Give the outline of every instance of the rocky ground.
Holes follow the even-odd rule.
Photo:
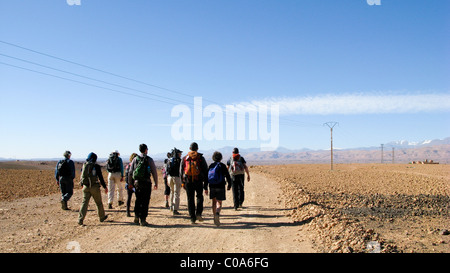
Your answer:
[[[125,206],[118,206],[116,201],[111,210],[106,207],[106,196],[102,190],[103,202],[108,219],[100,224],[93,200],[91,200],[84,227],[77,224],[77,219],[82,197],[80,188],[76,182],[74,194],[69,203],[71,210],[65,211],[61,210],[59,192],[53,177],[53,167],[56,163],[52,163],[50,168],[37,169],[17,168],[2,169],[0,176],[0,189],[2,200],[0,200],[0,252],[7,253],[39,252],[52,253],[76,252],[89,253],[105,252],[110,253],[270,253],[315,252],[306,232],[299,232],[300,225],[284,214],[284,204],[278,201],[282,193],[278,183],[259,174],[252,174],[252,180],[246,183],[246,200],[243,208],[236,211],[232,208],[232,191],[227,192],[227,199],[223,204],[220,228],[214,225],[210,199],[205,195],[204,221],[191,224],[188,216],[185,191],[181,192],[180,216],[174,216],[165,206],[163,182],[159,182],[159,189],[152,192],[148,218],[149,226],[143,227],[133,224],[133,218],[126,216]],[[16,183],[14,187],[8,186]]]
[[[232,194],[228,191],[223,212],[222,225],[219,229],[213,225],[209,198],[205,198],[205,222],[192,226],[187,216],[186,197],[182,190],[181,216],[173,217],[164,206],[163,184],[160,180],[160,188],[152,193],[149,217],[150,228],[132,225],[132,218],[126,217],[124,206],[106,209],[109,219],[102,223],[98,222],[94,205],[92,200],[84,226],[80,227],[76,222],[82,194],[78,185],[80,166],[77,165],[77,175],[74,195],[69,203],[71,211],[61,211],[59,201],[59,190],[53,177],[55,162],[30,162],[12,163],[0,163],[0,252],[70,252],[80,247],[82,252],[340,252],[450,252],[449,220],[450,172],[449,165],[425,165],[337,164],[332,172],[329,165],[314,164],[257,166],[251,166],[252,181],[246,184],[246,201],[244,210],[232,210]],[[104,205],[107,196],[103,193]]]
[[[448,231],[450,227],[449,215],[450,197],[450,167],[446,165],[417,165],[345,164],[334,166],[334,171],[330,171],[330,165],[305,165],[256,166],[251,169],[266,175],[280,182],[286,202],[287,215],[298,222],[305,223],[304,228],[313,233],[312,240],[319,251],[328,252],[371,252],[375,251],[386,252],[450,252]]]

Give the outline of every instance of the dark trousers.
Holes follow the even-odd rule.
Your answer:
[[[73,190],[74,186],[73,179],[64,177],[60,177],[59,184],[61,192],[61,201],[69,201],[71,197],[73,194]]]
[[[138,185],[137,184],[135,193],[136,197],[134,210],[135,212],[135,217],[136,217],[142,220],[146,220],[148,213],[149,206],[151,193],[151,188],[152,184],[149,182],[142,185]]]
[[[234,175],[236,176],[232,176],[232,187],[234,204],[234,208],[237,208],[243,205],[245,195],[244,192],[244,181],[245,175]]]
[[[203,193],[203,183],[199,181],[188,181],[185,185],[186,189],[188,208],[189,214],[191,219],[195,220],[197,216],[201,216],[203,211],[203,204],[204,200]],[[196,196],[197,206],[195,204],[195,198]]]
[[[128,186],[127,189],[127,195],[126,210],[128,212],[130,212],[131,203],[132,195],[134,192],[133,190],[128,189]]]

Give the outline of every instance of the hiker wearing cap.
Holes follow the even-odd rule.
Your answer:
[[[108,172],[108,186],[109,190],[108,197],[108,208],[112,210],[112,204],[114,200],[114,196],[117,185],[117,189],[118,207],[124,204],[123,200],[124,198],[123,194],[124,187],[122,183],[124,179],[124,171],[123,162],[121,158],[118,150],[114,150],[109,156],[106,167]]]
[[[208,167],[206,161],[201,153],[198,153],[198,144],[194,142],[190,144],[190,150],[187,155],[183,157],[182,162],[180,165],[180,173],[182,176],[182,187],[185,188],[187,195],[188,209],[192,225],[195,224],[196,220],[202,222],[203,202],[204,201],[203,194],[203,189],[207,195],[208,194],[207,183],[207,175]],[[195,199],[197,202],[197,207],[195,204]]]
[[[247,181],[250,181],[250,177],[247,165],[245,160],[239,153],[239,148],[234,148],[232,153],[232,157],[227,161],[227,164],[232,180],[233,197],[234,203],[234,209],[237,210],[242,207],[244,200],[244,188],[245,172],[247,175]]]
[[[213,153],[212,158],[214,162],[209,166],[208,171],[208,179],[210,199],[212,200],[212,209],[214,217],[214,223],[216,226],[220,226],[220,221],[219,219],[222,206],[222,201],[226,200],[226,196],[225,187],[227,182],[228,184],[227,190],[230,190],[232,181],[227,168],[225,164],[221,163],[222,158],[222,154],[217,151]]]
[[[166,165],[166,173],[168,176],[168,183],[170,187],[170,209],[174,215],[180,215],[179,211],[178,213],[180,201],[181,184],[182,184],[180,176],[180,168],[182,151],[175,148],[171,151],[171,155]]]
[[[86,215],[91,196],[95,201],[100,222],[102,222],[107,219],[108,215],[105,215],[100,189],[100,185],[105,189],[105,193],[108,193],[108,189],[106,185],[102,175],[101,166],[96,163],[97,157],[95,153],[91,152],[88,156],[85,163],[83,164],[82,171],[80,179],[80,183],[83,187],[83,199],[81,207],[79,212],[78,223],[79,225],[83,225],[83,222]]]
[[[71,151],[65,151],[63,155],[64,159],[60,160],[57,164],[55,170],[55,176],[57,185],[60,187],[61,195],[61,208],[64,210],[69,210],[67,203],[70,199],[73,194],[73,189],[74,185],[73,180],[75,177],[75,167],[74,163],[71,159]]]
[[[126,207],[127,217],[131,217],[131,208],[130,210],[131,204],[132,195],[135,191],[135,189],[131,183],[129,183],[129,171],[131,164],[133,160],[137,155],[136,153],[132,153],[132,154],[129,159],[129,162],[126,167],[125,176],[126,181],[125,188],[127,191],[127,198]]]
[[[146,219],[148,215],[148,211],[151,194],[152,187],[152,183],[150,177],[152,174],[155,185],[152,189],[157,190],[158,186],[158,176],[156,167],[154,162],[152,158],[147,155],[148,151],[148,148],[146,144],[142,144],[138,147],[141,154],[136,156],[133,160],[130,167],[128,181],[135,189],[136,200],[135,201],[135,216],[134,223],[139,224],[142,226],[148,226]]]

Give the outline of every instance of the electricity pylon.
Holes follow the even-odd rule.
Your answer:
[[[330,128],[331,140],[331,170],[333,170],[333,133],[332,135],[333,131],[333,127],[339,123],[337,122],[327,122],[323,124],[325,126],[326,125]]]

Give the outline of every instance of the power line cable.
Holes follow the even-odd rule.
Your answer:
[[[11,64],[2,62],[0,64],[31,72],[52,77],[64,80],[81,84],[88,86],[102,89],[113,92],[145,99],[150,100],[156,101],[172,105],[177,105],[176,103],[164,101],[159,99],[151,98],[140,95],[135,94],[114,89],[93,84],[80,81],[48,73]],[[234,113],[225,112],[224,115],[234,118]],[[67,73],[83,77],[83,76],[73,73],[56,69],[56,70]],[[246,120],[250,120],[249,119],[246,114],[242,117]],[[242,118],[241,115],[236,114],[236,118]],[[291,124],[283,124],[289,126],[296,126]],[[84,77],[89,79],[96,80],[88,77]],[[197,105],[191,103],[194,107]],[[167,98],[169,101],[173,99]],[[48,67],[46,67],[52,69],[54,68]],[[5,54],[0,54],[1,56]],[[104,82],[99,80],[97,81]]]
[[[41,55],[68,63],[86,68],[100,72],[131,81],[141,84],[156,88],[174,93],[180,95],[186,96],[192,98],[192,95],[186,94],[182,92],[167,88],[152,84],[142,81],[131,78],[107,71],[90,66],[86,65],[73,61],[72,61],[52,55],[35,50],[15,44],[0,40],[0,43],[2,43],[15,47],[28,51]]]
[[[22,49],[28,51],[41,55],[72,64],[107,74],[124,79],[145,85],[167,91],[188,97],[193,98],[194,96],[178,91],[145,82],[124,76],[120,75],[90,66],[79,63],[62,58],[25,47],[15,44],[0,40],[1,43]],[[95,81],[104,83],[118,87],[130,90],[157,97],[180,102],[185,103],[186,102],[151,93],[136,89],[127,87],[121,85],[115,84],[74,73],[51,67],[15,57],[4,54],[0,54],[0,55],[32,64],[65,73],[73,75]],[[302,122],[284,118],[279,118],[280,120],[288,122],[295,123],[296,124],[283,124],[285,125],[297,127],[302,127],[308,124],[311,126],[320,126],[319,124],[315,124],[306,122]],[[24,68],[19,66],[9,65],[17,68],[21,68],[30,71],[42,74],[59,78],[54,75],[46,73],[42,73],[34,70]],[[86,84],[86,83],[74,80],[71,81],[104,89],[108,90],[112,90],[114,89],[99,87],[101,86]],[[216,104],[221,105],[216,102],[202,97],[203,100]],[[63,77],[59,77],[60,79],[71,80]],[[125,94],[131,94],[126,92],[119,92]],[[187,104],[194,105],[191,103],[187,103]],[[246,121],[247,120],[247,116],[245,116]],[[116,92],[117,90],[113,90]]]
[[[85,85],[102,89],[107,90],[114,92],[141,98],[151,100],[158,101],[164,103],[173,105],[173,103],[157,99],[151,98],[122,91],[97,85],[84,82],[59,76],[39,71],[23,67],[10,64],[2,62],[0,62],[0,64],[20,69],[40,74],[52,77],[69,81]]]
[[[189,104],[189,102],[182,101],[180,100],[174,99],[159,95],[144,91],[137,89],[124,86],[97,79],[90,77],[71,72],[48,66],[33,62],[19,58],[4,54],[0,53],[0,56],[4,56],[13,59],[17,60],[31,64],[49,69],[68,74],[83,78],[90,80],[99,82],[118,87],[145,94],[165,99],[176,101],[181,103],[185,103]]]

